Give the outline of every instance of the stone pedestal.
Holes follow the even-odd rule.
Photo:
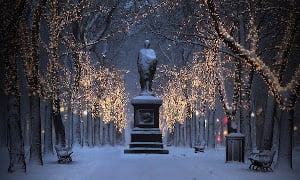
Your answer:
[[[226,162],[233,161],[244,162],[244,143],[245,135],[244,135],[240,133],[231,133],[226,136]]]
[[[162,99],[152,96],[138,96],[133,98],[131,102],[134,107],[134,127],[131,134],[131,142],[129,145],[129,149],[125,149],[123,153],[135,153],[168,154],[168,150],[163,150],[162,135],[159,128],[159,108],[162,104]]]

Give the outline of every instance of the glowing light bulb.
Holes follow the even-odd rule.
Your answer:
[[[218,143],[219,142],[221,141],[221,137],[219,135],[217,138]]]
[[[252,111],[250,116],[253,118],[255,117],[255,113],[253,112]]]
[[[83,115],[85,115],[86,117],[87,113],[87,110],[85,110],[84,112],[83,110]]]

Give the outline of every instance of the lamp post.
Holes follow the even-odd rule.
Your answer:
[[[82,113],[83,116],[81,122],[81,146],[85,145],[84,144],[84,140],[87,129],[85,128],[87,128],[84,122],[88,121],[87,120],[87,110],[84,110]]]
[[[200,114],[198,110],[197,109],[195,113],[196,115],[196,121],[195,132],[196,130],[195,134],[196,138],[195,136],[195,144],[196,146],[200,144],[200,123],[199,119],[200,117],[199,116]]]
[[[217,138],[217,145],[220,145],[221,143],[221,127],[219,118],[216,119],[217,127],[217,134],[216,132]]]
[[[251,131],[252,147],[252,151],[255,152],[253,153],[258,152],[256,142],[256,122],[255,113],[253,112],[252,111],[250,115],[251,119],[251,123],[250,121],[251,127]]]

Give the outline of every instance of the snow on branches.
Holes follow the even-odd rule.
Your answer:
[[[268,86],[270,91],[271,91],[282,109],[290,109],[294,108],[294,101],[295,97],[299,96],[300,88],[300,65],[298,66],[291,79],[291,81],[284,86],[281,84],[277,74],[275,72],[271,71],[270,67],[267,66],[262,59],[255,51],[247,49],[237,42],[228,32],[225,28],[221,21],[216,9],[215,3],[211,0],[207,0],[207,4],[209,9],[210,14],[214,22],[215,28],[219,36],[227,46],[231,48],[235,53],[244,59],[253,66],[258,73],[260,73],[263,78]]]

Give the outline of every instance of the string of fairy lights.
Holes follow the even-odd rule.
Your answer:
[[[62,6],[58,7],[58,0],[48,2],[49,10],[44,16],[49,29],[49,40],[48,44],[41,40],[41,43],[48,53],[49,60],[45,73],[39,75],[40,82],[41,86],[35,88],[37,93],[44,96],[46,99],[59,100],[60,106],[54,103],[52,108],[55,112],[64,111],[68,105],[71,105],[73,113],[78,113],[82,116],[90,113],[94,117],[101,116],[105,124],[113,121],[118,131],[122,131],[126,125],[126,107],[128,100],[128,96],[125,91],[124,78],[124,71],[105,67],[98,64],[92,64],[90,54],[82,50],[75,51],[79,60],[74,72],[72,72],[60,62],[59,41],[59,37],[64,29],[69,24],[93,13],[92,11],[85,11],[93,5],[88,1],[82,1],[76,4],[68,2],[68,6]],[[25,69],[26,73],[29,77],[37,75],[31,73],[35,64],[29,61],[32,56],[32,50],[30,44],[30,36],[29,31],[23,31],[23,51],[29,60],[25,62]],[[104,12],[108,12],[107,8],[97,9],[97,13]],[[75,41],[70,41],[75,47],[78,43]],[[81,78],[75,78],[79,76]]]
[[[112,69],[91,63],[90,54],[79,48],[75,52],[78,56],[80,69],[75,69],[75,74],[79,74],[80,78],[76,79],[66,68],[61,66],[59,62],[59,55],[58,50],[60,33],[70,23],[81,19],[85,16],[89,16],[94,12],[90,11],[84,14],[83,9],[89,8],[93,5],[87,1],[82,1],[78,4],[69,3],[71,7],[63,6],[58,12],[58,0],[49,2],[50,11],[45,18],[49,27],[50,36],[47,50],[50,59],[46,74],[40,78],[41,87],[35,87],[37,93],[43,92],[47,98],[61,99],[62,106],[66,106],[70,102],[73,109],[79,108],[77,113],[83,114],[83,112],[88,111],[94,116],[102,116],[105,124],[113,120],[120,131],[126,127],[126,118],[125,107],[128,100],[128,96],[125,91],[123,71]],[[217,61],[219,58],[220,40],[213,35],[206,35],[205,45],[210,48],[200,52],[195,52],[193,58],[193,64],[181,67],[161,66],[159,78],[166,78],[167,82],[162,91],[163,107],[163,118],[166,122],[167,127],[172,133],[176,122],[183,123],[186,117],[191,117],[193,112],[199,110],[201,116],[204,116],[206,107],[214,108],[216,90],[225,90],[224,82],[226,78],[220,68],[224,69],[222,62]],[[280,79],[276,73],[271,70],[256,53],[258,41],[258,31],[255,25],[255,16],[252,14],[249,19],[249,31],[247,40],[250,40],[250,50],[248,50],[234,40],[221,23],[215,9],[213,2],[208,0],[207,3],[213,19],[216,30],[220,37],[234,49],[235,53],[242,57],[247,61],[242,63],[250,63],[256,71],[261,73],[282,109],[290,109],[294,107],[284,93],[291,92],[292,95],[299,94],[300,84],[300,64],[295,72],[290,82],[283,86]],[[167,12],[174,11],[182,1],[171,1],[167,0],[150,6],[145,10],[142,5],[138,7],[137,13],[133,14],[126,14],[125,16],[128,21],[123,23],[118,32],[128,31],[135,24],[139,23],[146,17],[163,7],[167,7]],[[236,99],[232,101],[231,106],[225,92],[219,92],[224,95],[220,98],[224,103],[224,107],[225,111],[232,112],[237,110],[238,107]],[[195,20],[195,28],[198,33],[199,39],[204,35],[205,30],[201,26],[201,20]],[[180,30],[189,27],[186,25],[193,21],[192,16],[188,16],[182,23]],[[26,73],[30,76],[34,65],[30,60],[25,65]],[[66,38],[69,45],[76,49],[76,42],[71,37]],[[32,57],[32,49],[24,47],[24,51],[28,57]],[[111,9],[106,7],[101,7],[96,11],[106,13]],[[178,38],[181,34],[186,38],[188,37],[178,30],[173,37]],[[234,89],[240,88],[240,82],[236,82]],[[109,34],[103,37],[105,40],[115,34]],[[24,37],[28,37],[28,31],[24,31]],[[86,46],[97,42],[86,42]],[[79,79],[78,87],[73,87]],[[204,4],[198,4],[202,9]],[[235,78],[238,74],[232,73]],[[238,97],[235,93],[233,99]],[[70,86],[73,91],[69,92]],[[27,38],[23,41],[29,42]],[[186,41],[192,43],[191,39]],[[283,64],[279,60],[278,64]]]
[[[94,117],[102,117],[103,122],[106,124],[112,121],[119,132],[123,131],[126,126],[126,106],[128,102],[128,95],[125,91],[124,74],[126,72],[116,69],[112,69],[98,65],[92,65],[89,53],[83,52],[79,54],[79,60],[81,67],[79,87],[77,93],[73,92],[72,90],[76,83],[70,84],[70,82],[75,82],[75,78],[69,70],[64,67],[60,67],[61,71],[59,74],[56,85],[60,92],[57,98],[60,99],[61,107],[67,107],[70,103],[74,114],[78,113],[81,115],[85,115],[90,114]],[[52,83],[46,83],[44,87],[51,87]],[[49,88],[48,94],[51,94],[51,88]]]
[[[264,62],[254,51],[248,50],[236,41],[227,31],[224,26],[220,21],[220,19],[216,11],[216,8],[214,2],[209,0],[207,2],[209,9],[211,15],[215,23],[215,28],[217,32],[224,42],[229,46],[238,54],[254,67],[255,70],[260,73],[268,86],[269,89],[274,96],[281,109],[285,110],[289,110],[294,108],[294,101],[292,101],[290,97],[299,95],[300,85],[300,64],[297,68],[294,73],[294,74],[289,82],[284,87],[280,82],[278,77],[275,72],[272,71]]]
[[[214,48],[209,49],[202,52],[195,53],[193,57],[194,59],[192,64],[187,66],[179,67],[175,66],[171,67],[167,65],[162,65],[159,69],[160,73],[157,77],[158,81],[162,81],[158,79],[167,79],[166,85],[161,86],[163,94],[161,97],[163,99],[162,112],[162,118],[166,121],[166,125],[171,134],[174,130],[175,122],[183,123],[186,117],[191,118],[193,112],[199,111],[201,116],[205,116],[206,107],[214,108],[215,104],[215,96],[217,85],[216,79],[217,67],[216,58],[217,58],[219,41],[216,40],[210,43]]]

